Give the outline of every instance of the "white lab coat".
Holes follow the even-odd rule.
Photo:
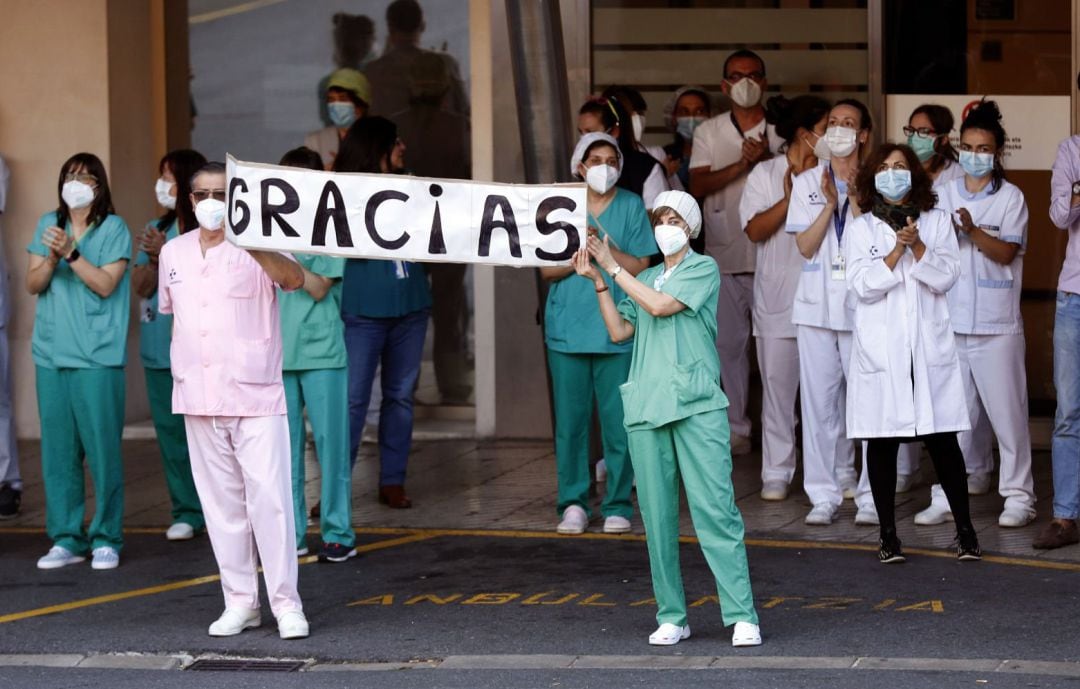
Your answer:
[[[882,261],[896,244],[896,233],[884,222],[869,213],[858,218],[846,235],[847,282],[856,299],[852,354],[847,389],[847,432],[849,438],[910,437],[971,429],[954,337],[945,294],[956,282],[960,274],[959,251],[951,221],[945,212],[934,209],[920,214],[917,225],[926,249],[921,261],[916,262],[911,251],[905,253],[892,271]]]

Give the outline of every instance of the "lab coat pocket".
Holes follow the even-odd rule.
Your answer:
[[[873,325],[871,326],[859,326],[855,331],[855,339],[854,354],[857,372],[867,374],[878,373],[886,371],[888,362],[887,349],[887,335],[885,326]]]
[[[802,303],[814,305],[820,304],[824,298],[824,288],[821,263],[808,261],[803,264],[796,293],[795,300]]]
[[[712,397],[718,387],[718,381],[711,380],[703,361],[699,360],[689,364],[681,364],[675,365],[672,375],[672,380],[679,404],[688,404]]]
[[[1011,265],[1003,265],[990,260],[984,256],[980,256],[976,291],[976,320],[980,323],[1014,323],[1017,318],[1017,311],[1019,307],[1017,296],[1013,291],[1014,279]]]
[[[955,342],[950,319],[924,322],[921,339],[926,359],[925,363],[927,367],[952,365],[956,359]]]
[[[624,425],[629,426],[642,423],[647,422],[646,416],[645,401],[638,388],[638,384],[633,381],[629,381],[619,386],[619,390],[623,404]]]
[[[235,265],[230,265],[226,277],[226,296],[230,298],[245,299],[255,298],[256,293],[257,283],[252,272],[245,266],[238,264]]]
[[[265,385],[277,382],[280,376],[281,361],[273,355],[271,340],[250,340],[242,339],[235,341],[234,350],[236,355],[234,376],[237,382],[244,383]]]
[[[83,286],[80,290],[83,309],[88,316],[95,316],[107,314],[107,308],[106,301],[88,287]]]

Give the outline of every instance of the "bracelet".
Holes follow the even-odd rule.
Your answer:
[[[617,265],[616,268],[609,272],[610,277],[614,280],[617,276],[623,269],[621,265]]]
[[[603,292],[609,291],[609,287],[605,284],[603,288],[601,289],[596,289],[596,293],[599,294]]]
[[[77,247],[75,247],[68,256],[64,257],[64,260],[70,264],[79,259],[81,255]]]

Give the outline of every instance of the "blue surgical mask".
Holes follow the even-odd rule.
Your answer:
[[[875,189],[887,200],[893,202],[901,201],[911,190],[911,171],[904,169],[892,168],[878,172],[875,176]]]
[[[965,173],[974,178],[982,178],[991,173],[994,167],[994,155],[989,153],[979,153],[971,151],[960,151],[959,156],[959,162]]]
[[[935,145],[936,137],[923,137],[913,134],[907,138],[908,146],[914,151],[920,162],[925,162],[935,155]]]
[[[332,102],[327,104],[327,109],[330,121],[337,127],[343,129],[349,127],[356,121],[356,110],[354,104],[350,102]]]
[[[676,118],[676,131],[684,140],[692,141],[694,132],[706,119],[705,117],[686,116]]]

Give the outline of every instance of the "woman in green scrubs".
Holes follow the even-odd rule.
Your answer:
[[[734,625],[733,646],[759,646],[761,638],[752,596],[741,515],[736,507],[731,478],[730,432],[726,412],[728,402],[720,386],[718,357],[714,346],[720,277],[715,261],[692,251],[687,242],[701,230],[701,213],[694,198],[684,192],[670,191],[658,194],[651,216],[656,242],[664,256],[663,263],[643,271],[635,280],[613,258],[609,240],[590,237],[587,245],[574,256],[574,269],[593,282],[606,328],[613,342],[633,340],[632,361],[627,382],[620,387],[639,503],[645,526],[659,627],[648,639],[652,645],[672,645],[690,636],[679,561],[679,486],[681,477],[699,543],[717,583],[724,625]],[[607,285],[608,276],[628,294],[618,305]]]
[[[319,516],[322,544],[319,561],[341,563],[355,556],[355,535],[351,525],[351,461],[349,453],[348,379],[343,323],[340,314],[345,259],[330,256],[295,254],[304,272],[304,288],[292,292],[278,291],[283,342],[283,380],[286,398],[292,461],[292,481],[298,555],[306,555],[305,450],[307,436],[304,420],[304,410],[312,427],[315,449],[321,472],[321,483]],[[305,146],[286,152],[280,165],[322,170],[322,162],[318,153]]]
[[[80,562],[92,551],[94,570],[118,567],[122,544],[123,484],[121,438],[124,421],[126,342],[129,319],[130,282],[127,269],[133,245],[126,222],[114,214],[105,168],[95,155],[81,152],[63,163],[58,180],[59,207],[41,217],[28,250],[27,290],[38,297],[32,342],[41,430],[42,473],[46,496],[46,530],[54,545],[37,563],[40,569],[52,569]],[[95,513],[88,529],[83,525],[85,502],[83,463],[85,457],[95,489]]]
[[[632,472],[628,458],[622,406],[617,391],[630,369],[631,343],[612,343],[595,309],[591,287],[573,276],[572,266],[541,268],[542,277],[551,283],[545,307],[545,338],[552,381],[555,417],[555,447],[558,483],[559,534],[581,534],[589,522],[589,435],[595,394],[607,470],[607,482],[601,509],[606,534],[630,532]],[[617,263],[634,275],[647,267],[648,257],[656,253],[642,197],[616,186],[623,160],[615,139],[604,133],[587,133],[579,140],[572,157],[572,173],[586,181],[589,233],[609,238]],[[616,284],[603,284],[620,298],[624,295]]]
[[[180,234],[198,227],[190,199],[190,179],[207,161],[203,155],[194,150],[180,149],[166,154],[159,163],[159,178],[154,186],[158,204],[166,210],[165,214],[147,224],[139,240],[139,249],[132,274],[132,287],[139,298],[140,332],[140,357],[143,364],[148,398],[172,508],[172,523],[165,535],[168,540],[174,541],[191,539],[206,525],[192,475],[183,416],[172,413],[172,393],[173,383],[170,352],[173,316],[158,313],[158,257],[164,244]]]

